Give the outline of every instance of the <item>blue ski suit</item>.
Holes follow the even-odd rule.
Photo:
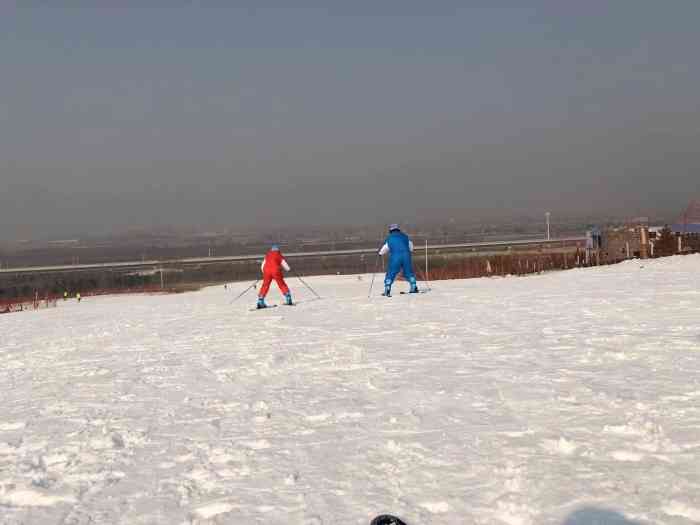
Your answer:
[[[381,249],[379,253],[382,255],[389,253],[389,261],[384,283],[386,292],[388,293],[395,279],[401,270],[404,277],[410,284],[412,290],[416,288],[416,278],[412,266],[412,259],[411,254],[413,246],[407,235],[399,230],[395,230],[390,233]]]

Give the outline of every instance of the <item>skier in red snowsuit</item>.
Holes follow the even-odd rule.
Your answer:
[[[258,298],[257,308],[266,308],[265,298],[269,290],[272,280],[275,280],[280,290],[284,294],[285,304],[292,305],[292,298],[289,288],[285,282],[283,276],[283,271],[290,271],[290,267],[281,253],[278,245],[272,245],[261,265],[261,270],[263,274],[263,281]]]

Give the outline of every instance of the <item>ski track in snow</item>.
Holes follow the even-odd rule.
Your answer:
[[[370,277],[344,276],[308,278],[324,299],[262,312],[249,312],[252,295],[229,304],[246,283],[171,296],[114,296],[59,303],[59,308],[0,316],[0,524],[348,524],[367,525],[371,516],[390,511],[412,524],[581,525],[590,521],[566,520],[582,508],[608,509],[626,517],[626,524],[682,525],[700,522],[700,255],[525,277],[435,282],[431,294],[365,298]],[[290,280],[299,299],[312,299],[298,280]]]

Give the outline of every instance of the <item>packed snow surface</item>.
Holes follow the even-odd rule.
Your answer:
[[[617,524],[688,524],[700,522],[700,256],[688,256],[523,277],[435,282],[431,293],[380,298],[376,280],[373,298],[367,299],[370,276],[337,276],[306,279],[324,298],[316,301],[297,278],[288,279],[299,305],[252,312],[254,293],[230,304],[246,283],[178,295],[105,297],[61,302],[57,308],[0,316],[0,524],[368,524],[371,516],[389,512],[403,517],[409,525],[442,524],[568,525]],[[270,302],[282,302],[274,287]]]

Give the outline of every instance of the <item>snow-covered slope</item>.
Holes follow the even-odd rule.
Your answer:
[[[439,524],[582,525],[596,523],[690,524],[700,522],[700,256],[690,256],[520,278],[436,282],[432,293],[367,299],[368,275],[308,278],[324,299],[315,302],[297,279],[289,279],[300,305],[252,313],[253,295],[229,304],[245,284],[180,295],[106,297],[61,303],[54,309],[0,316],[0,524],[177,524],[181,523],[274,524],[367,524],[373,515],[392,511],[412,525]]]

